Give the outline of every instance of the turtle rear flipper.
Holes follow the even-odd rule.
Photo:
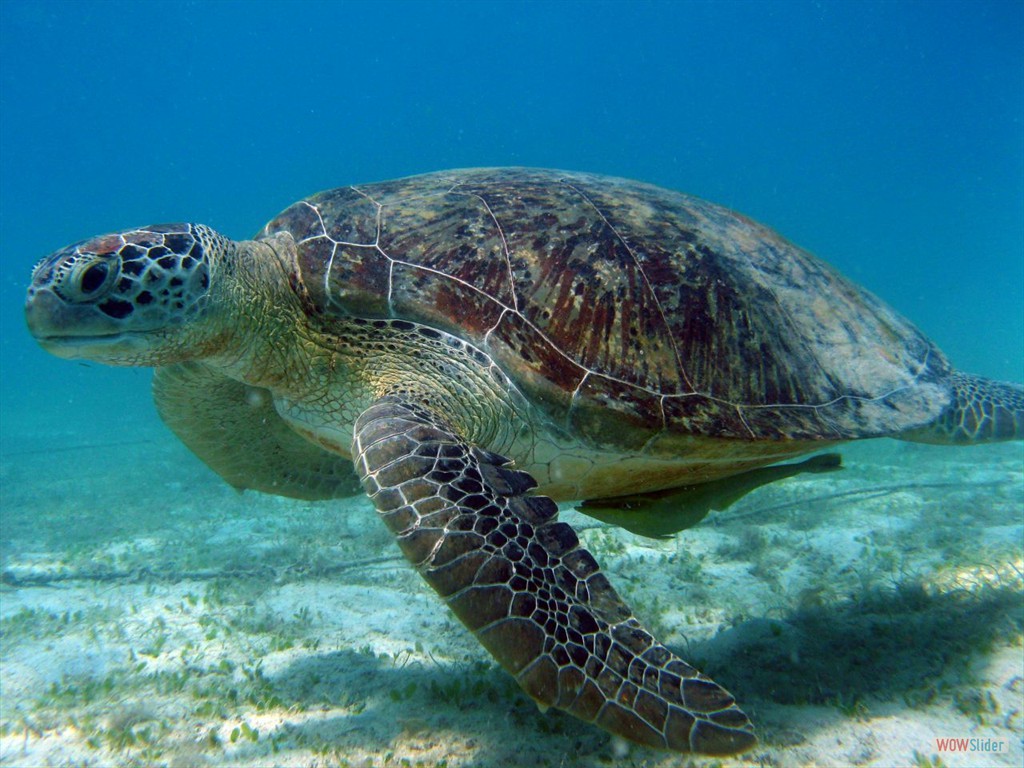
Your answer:
[[[668,538],[681,531],[696,526],[712,511],[722,511],[732,506],[736,501],[762,486],[805,473],[824,473],[841,469],[841,456],[835,453],[817,455],[800,462],[762,467],[719,480],[643,494],[585,500],[576,509],[603,522],[621,527],[637,535],[658,539]]]
[[[495,658],[540,705],[557,707],[637,743],[685,752],[723,755],[744,751],[756,743],[749,720],[726,691],[669,652],[640,625],[568,525],[557,521],[557,506],[547,497],[525,495],[536,483],[530,475],[508,468],[506,458],[468,444],[440,419],[423,407],[397,397],[384,397],[365,411],[356,422],[353,455],[362,484],[409,560]]]
[[[951,375],[952,401],[933,422],[925,426],[900,433],[896,437],[908,441],[939,444],[971,444],[1024,439],[1024,388],[1017,384],[992,380],[984,377],[958,372]]]

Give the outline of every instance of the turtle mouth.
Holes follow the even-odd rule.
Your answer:
[[[93,350],[122,345],[135,335],[118,332],[109,333],[83,334],[33,334],[38,344],[47,351],[60,357],[76,358],[94,356]]]
[[[83,334],[34,334],[35,341],[45,346],[65,346],[104,345],[113,344],[139,334],[118,332],[109,333]]]
[[[152,344],[149,338],[150,332],[119,332],[80,334],[48,334],[34,335],[37,342],[43,350],[57,357],[65,359],[82,359],[99,361],[114,365],[123,364],[132,364],[134,360],[145,357]]]

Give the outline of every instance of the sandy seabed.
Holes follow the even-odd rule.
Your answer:
[[[564,513],[638,616],[663,642],[732,691],[758,728],[759,747],[734,760],[693,758],[634,747],[557,711],[542,714],[408,567],[366,499],[305,503],[230,490],[159,427],[84,434],[46,425],[6,426],[0,463],[2,580],[0,600],[0,764],[8,766],[729,766],[1019,766],[1024,764],[1024,448],[1018,443],[957,450],[878,440],[845,447],[843,472],[792,478],[763,489],[671,540],[653,541],[599,524],[566,507]]]

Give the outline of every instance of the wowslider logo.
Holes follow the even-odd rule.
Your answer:
[[[1007,739],[971,737],[973,738],[935,738],[937,752],[968,753],[1000,753],[1007,752],[1009,744]]]

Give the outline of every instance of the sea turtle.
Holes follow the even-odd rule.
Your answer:
[[[590,500],[585,509],[658,536],[686,526],[747,490],[798,470],[834,468],[830,455],[802,467],[768,465],[850,439],[885,436],[947,444],[1021,438],[1024,431],[1024,388],[955,372],[938,349],[893,310],[803,250],[739,214],[696,198],[636,182],[581,173],[516,168],[459,170],[326,191],[286,208],[251,241],[235,242],[200,224],[152,225],[86,240],[45,257],[35,268],[25,307],[30,330],[43,347],[59,356],[155,367],[154,394],[162,419],[196,454],[234,486],[309,499],[349,495],[361,484],[409,560],[494,657],[540,705],[558,707],[633,741],[659,748],[713,754],[739,753],[755,743],[752,725],[727,692],[662,646],[635,618],[568,525],[557,520],[557,500]]]

